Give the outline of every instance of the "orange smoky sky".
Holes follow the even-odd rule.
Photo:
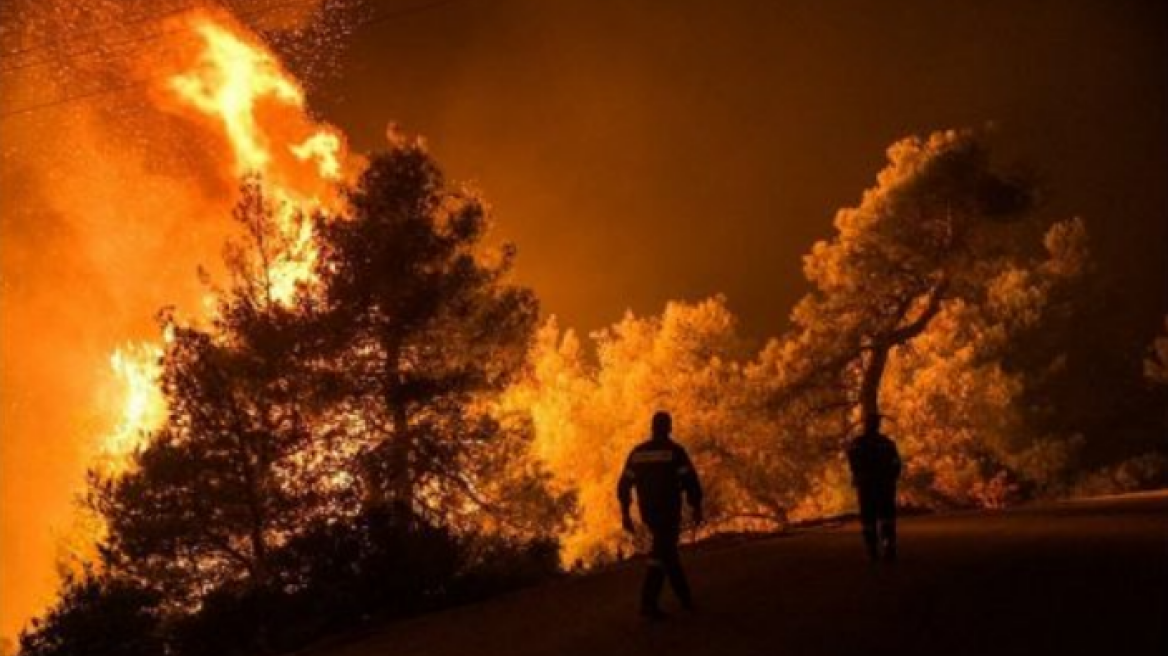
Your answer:
[[[1168,10],[1163,2],[1074,0],[917,2],[737,2],[682,0],[676,2],[467,0],[358,30],[338,78],[320,88],[316,105],[360,147],[380,140],[387,116],[426,136],[453,176],[477,180],[496,209],[501,233],[519,243],[519,274],[537,287],[546,309],[572,325],[589,329],[612,323],[627,308],[656,313],[664,300],[726,293],[748,332],[761,337],[782,329],[793,301],[804,292],[800,259],[813,241],[829,235],[835,209],[855,203],[882,163],[886,146],[905,135],[958,126],[998,125],[999,150],[1034,167],[1048,190],[1047,212],[1085,217],[1107,266],[1132,290],[1129,307],[1150,336],[1168,300],[1168,188],[1162,182],[1168,163]]]
[[[341,128],[356,151],[380,146],[388,121],[425,136],[450,176],[477,184],[494,207],[497,235],[519,245],[518,278],[536,289],[546,312],[559,315],[561,324],[589,330],[611,323],[627,309],[656,313],[666,300],[726,293],[747,334],[760,339],[783,330],[792,302],[804,292],[800,258],[815,240],[829,235],[835,209],[854,204],[882,163],[886,146],[904,135],[951,127],[996,125],[1002,153],[1029,162],[1046,186],[1048,212],[1087,219],[1103,275],[1121,288],[1105,323],[1132,343],[1148,343],[1168,305],[1168,3],[1133,0],[790,1],[466,0],[370,0],[335,51],[339,64],[320,76],[312,48],[285,46],[294,72],[314,72],[308,98],[317,116]],[[52,598],[58,532],[67,531],[72,500],[107,418],[99,410],[110,389],[109,349],[157,334],[153,316],[162,307],[196,308],[203,292],[195,268],[217,264],[235,183],[221,171],[213,140],[171,113],[145,110],[157,100],[134,90],[0,119],[0,635],[11,636],[35,609]],[[0,115],[141,74],[115,52],[94,70],[10,69],[13,54],[0,58]],[[61,1],[64,15],[41,14],[32,41],[54,38],[55,21],[76,26],[79,8],[120,3]],[[267,27],[298,27],[303,14],[275,13]],[[271,2],[231,3],[253,13]],[[5,31],[0,51],[12,53],[13,34]]]
[[[157,335],[156,312],[167,305],[196,307],[202,289],[194,273],[200,263],[212,264],[227,232],[223,223],[209,223],[199,218],[227,211],[228,187],[204,195],[197,183],[174,176],[161,152],[132,148],[119,152],[108,128],[93,126],[104,117],[74,111],[68,121],[34,118],[22,130],[3,127],[4,148],[36,152],[50,161],[6,163],[3,177],[0,312],[2,366],[0,370],[0,491],[3,501],[0,529],[0,590],[5,634],[13,631],[13,615],[52,594],[58,538],[68,531],[74,495],[82,490],[83,473],[103,433],[112,429],[104,409],[117,400],[109,363],[111,348]]]

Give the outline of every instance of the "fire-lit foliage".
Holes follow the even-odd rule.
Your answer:
[[[160,388],[169,413],[124,471],[92,471],[90,505],[105,522],[100,579],[157,594],[158,631],[182,653],[214,653],[243,647],[294,646],[318,634],[320,621],[340,627],[367,612],[404,612],[524,582],[556,567],[552,540],[567,509],[567,497],[548,493],[541,467],[527,456],[527,426],[499,422],[486,410],[524,360],[536,314],[531,292],[505,282],[511,250],[498,253],[481,245],[488,224],[484,208],[470,193],[450,189],[421,145],[403,140],[376,157],[347,194],[345,211],[319,220],[319,259],[312,285],[301,285],[292,299],[275,295],[271,253],[281,234],[280,217],[257,180],[247,183],[235,214],[248,238],[227,251],[232,283],[220,293],[215,318],[204,326],[184,325],[170,317]],[[24,639],[27,645],[42,644],[66,624],[50,622]],[[224,625],[253,612],[257,621],[223,634]]]
[[[1060,290],[1071,286],[1087,265],[1085,226],[1081,220],[1047,223],[1029,207],[1029,187],[994,170],[980,134],[944,131],[925,139],[906,139],[889,149],[889,164],[858,206],[837,215],[837,236],[814,246],[804,265],[813,290],[793,311],[793,329],[752,355],[734,332],[734,318],[720,298],[693,305],[671,303],[659,318],[630,317],[593,336],[598,357],[592,363],[574,334],[549,322],[536,342],[528,381],[512,391],[511,403],[529,408],[537,430],[536,453],[547,462],[560,485],[579,494],[580,512],[565,539],[566,561],[606,559],[625,549],[610,495],[623,453],[645,435],[647,418],[656,407],[674,411],[678,437],[691,449],[711,488],[710,531],[785,526],[788,522],[844,512],[852,503],[840,452],[862,411],[890,415],[889,429],[900,441],[908,463],[902,501],[921,507],[992,506],[1065,488],[1078,439],[1072,434],[1047,434],[1032,424],[1023,396],[1041,383],[1040,377],[1013,364],[1021,337],[1043,329],[1045,312]],[[1067,344],[1054,341],[1047,361],[1030,366],[1039,369],[1055,366]]]
[[[1164,475],[1164,458],[1142,454],[1076,482],[1074,462],[1083,438],[1038,416],[1036,400],[1057,384],[1067,364],[1062,336],[1045,334],[1051,312],[1086,271],[1086,228],[1082,221],[1051,222],[1036,212],[1028,184],[994,168],[980,134],[950,131],[895,143],[874,187],[836,217],[836,235],[814,246],[804,265],[811,291],[792,313],[792,328],[756,350],[740,337],[725,298],[668,303],[660,316],[627,316],[586,343],[551,320],[539,331],[535,296],[507,282],[514,251],[484,247],[488,218],[477,193],[449,184],[422,145],[391,133],[390,149],[365,161],[349,153],[341,132],[310,118],[304,90],[260,38],[220,11],[176,12],[150,70],[149,103],[204,148],[210,175],[180,189],[174,214],[221,222],[231,201],[244,238],[227,250],[230,282],[169,313],[157,340],[118,341],[109,358],[119,391],[100,408],[104,436],[96,450],[88,498],[97,518],[85,516],[68,545],[75,574],[62,585],[57,604],[23,641],[29,654],[77,653],[108,646],[93,628],[106,626],[133,645],[185,654],[292,648],[370,612],[410,613],[545,577],[560,562],[586,565],[628,555],[633,547],[620,532],[612,490],[625,452],[644,436],[653,410],[669,409],[707,484],[709,523],[687,535],[775,528],[848,510],[851,500],[839,450],[861,413],[884,412],[908,462],[902,501],[923,507],[996,506],[1039,495],[1132,489]],[[1168,340],[1160,338],[1147,358],[1147,380],[1163,384]],[[173,208],[162,201],[144,204],[152,221]],[[100,540],[97,568],[75,562],[95,557],[85,538]],[[138,207],[123,190],[106,206]]]
[[[343,448],[323,448],[312,432],[310,408],[298,401],[307,397],[288,328],[295,319],[292,311],[274,300],[269,267],[264,266],[266,241],[273,236],[272,211],[257,185],[247,186],[236,216],[248,229],[250,249],[236,249],[232,269],[237,281],[222,300],[210,329],[170,325],[170,340],[162,360],[162,393],[169,411],[164,421],[134,457],[128,471],[106,477],[95,470],[91,503],[109,527],[106,548],[112,569],[129,572],[135,580],[162,585],[171,601],[189,603],[203,591],[243,577],[265,580],[271,551],[306,526],[342,505],[327,484],[342,472],[337,459]]]
[[[675,416],[675,435],[687,446],[706,484],[708,522],[703,531],[768,529],[787,524],[794,507],[810,492],[819,463],[826,455],[822,446],[804,438],[802,430],[783,430],[782,420],[769,405],[769,381],[750,365],[748,345],[735,331],[736,321],[721,297],[694,304],[670,303],[660,317],[627,316],[612,327],[593,335],[597,360],[590,360],[573,331],[561,331],[553,320],[543,327],[534,345],[528,379],[512,388],[502,405],[510,411],[528,410],[536,430],[535,454],[549,467],[559,488],[576,493],[580,510],[563,538],[566,564],[587,564],[629,554],[634,546],[621,534],[618,510],[613,500],[616,479],[629,448],[647,438],[649,417],[655,409],[666,408]]]
[[[120,472],[168,413],[159,386],[159,358],[167,344],[152,318],[163,306],[189,322],[209,320],[217,303],[195,272],[201,266],[215,279],[223,274],[218,257],[225,241],[239,232],[231,217],[241,177],[257,174],[284,221],[274,269],[279,294],[289,295],[311,269],[312,207],[332,207],[340,180],[348,180],[360,165],[349,155],[343,135],[309,115],[304,87],[266,43],[273,32],[307,24],[318,7],[336,8],[340,1],[283,3],[278,13],[259,2],[76,0],[18,0],[4,3],[0,24],[4,37],[4,190],[4,296],[4,475],[6,501],[3,515],[4,545],[0,574],[4,591],[3,632],[8,634],[51,599],[55,554],[70,562],[93,551],[82,546],[101,533],[99,525],[73,510],[86,466],[97,465],[108,473]]]
[[[777,388],[777,403],[789,403],[803,393],[816,396],[817,413],[836,417],[834,431],[820,436],[839,445],[859,414],[890,414],[890,430],[900,439],[907,464],[905,500],[918,505],[997,505],[1023,480],[1047,476],[1025,471],[1018,459],[1041,438],[1054,438],[1058,451],[1070,436],[1039,436],[1026,429],[1018,400],[1027,382],[1019,372],[1009,372],[1007,347],[1013,336],[1038,326],[1052,289],[1071,280],[1084,266],[1086,233],[1079,220],[1052,224],[1032,208],[1030,185],[995,168],[982,135],[967,131],[950,131],[901,141],[889,149],[889,163],[856,208],[841,210],[836,216],[837,237],[815,245],[805,261],[805,272],[815,288],[792,313],[796,327],[790,345],[769,349],[782,357],[772,371],[790,385]]]
[[[274,266],[287,238],[281,214],[258,177],[247,182],[235,215],[248,238],[227,251],[231,278],[209,323],[187,325],[168,317],[161,390],[169,413],[126,469],[94,471],[91,505],[106,522],[100,576],[83,585],[148,592],[152,602],[122,615],[159,619],[149,631],[179,653],[216,653],[240,647],[288,649],[374,609],[409,612],[533,580],[561,563],[586,565],[626,556],[633,547],[618,531],[612,494],[622,455],[641,438],[653,409],[669,409],[709,488],[709,523],[689,534],[774,528],[847,510],[851,503],[839,451],[861,412],[889,413],[908,465],[903,500],[922,507],[992,506],[1065,489],[1076,438],[1039,432],[1020,399],[1042,383],[1033,371],[1015,369],[1017,343],[1043,326],[1047,309],[1087,266],[1085,226],[1078,220],[1045,224],[1026,206],[1026,188],[995,173],[977,133],[951,132],[901,142],[890,150],[890,163],[858,208],[840,212],[837,237],[815,246],[805,265],[813,290],[793,313],[793,328],[755,352],[738,334],[724,299],[669,304],[660,317],[627,317],[593,336],[594,356],[552,320],[536,332],[534,297],[506,281],[513,251],[485,248],[486,212],[475,194],[449,186],[421,144],[397,137],[343,193],[343,210],[313,215],[315,267],[288,295],[274,293]],[[24,641],[34,651],[103,605],[58,606]],[[1161,462],[1145,457],[1107,475],[1109,482],[1153,478]]]
[[[306,115],[304,90],[267,49],[223,16],[197,12],[177,17],[178,35],[191,37],[177,43],[173,73],[164,77],[166,109],[201,123],[219,136],[232,156],[228,168],[233,179],[248,178],[267,199],[273,220],[256,246],[263,265],[264,293],[273,301],[289,303],[300,285],[310,284],[318,254],[313,219],[318,211],[338,207],[337,187],[355,167],[337,130],[315,123]],[[160,425],[165,413],[165,400],[157,393],[158,359],[163,347],[149,343],[120,348],[110,357],[113,368],[125,391],[121,422],[102,445],[108,468],[119,470],[138,445],[139,438]],[[206,298],[204,306],[215,306],[215,298]]]

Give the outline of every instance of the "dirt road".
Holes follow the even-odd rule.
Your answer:
[[[479,656],[668,654],[672,656],[745,654],[946,656],[981,654],[1163,656],[1168,651],[1168,498],[1168,492],[1010,510],[902,519],[901,558],[896,564],[872,566],[865,560],[854,525],[692,550],[684,554],[700,608],[691,613],[673,612],[665,622],[647,625],[636,618],[636,593],[642,571],[638,564],[590,576],[559,581],[479,604],[389,625],[348,640],[309,651],[312,656]]]

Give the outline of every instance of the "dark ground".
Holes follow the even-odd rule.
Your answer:
[[[668,654],[673,655],[769,654],[818,655],[1092,654],[1124,656],[1168,654],[1168,492],[1010,510],[909,518],[902,521],[901,558],[897,564],[872,566],[864,559],[855,524],[741,543],[704,546],[684,553],[699,607],[694,613],[675,612],[661,624],[644,624],[635,617],[635,598],[642,571],[639,564],[577,579],[562,580],[483,603],[389,625],[343,642],[308,651],[313,656],[475,656]]]

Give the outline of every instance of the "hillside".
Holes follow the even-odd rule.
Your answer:
[[[641,574],[639,563],[584,577],[562,580],[480,604],[384,626],[304,652],[305,656],[476,656],[669,654],[674,655],[753,654],[895,654],[899,656],[973,654],[1168,654],[1168,492],[997,511],[908,518],[902,521],[902,556],[897,564],[872,566],[864,559],[854,525],[732,544],[703,546],[684,553],[700,607],[693,613],[674,612],[662,624],[644,624],[635,615],[635,598]]]

